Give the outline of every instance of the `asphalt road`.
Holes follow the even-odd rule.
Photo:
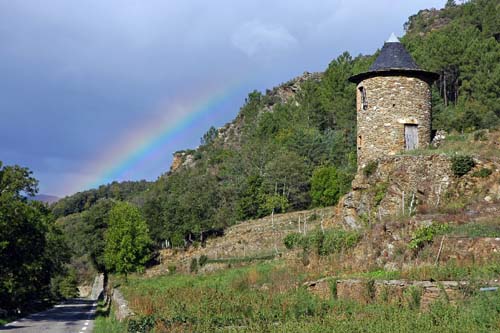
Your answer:
[[[0,332],[31,333],[39,332],[62,333],[87,333],[92,332],[94,323],[94,318],[97,305],[97,301],[85,299],[72,299],[49,310],[31,315],[0,327]]]

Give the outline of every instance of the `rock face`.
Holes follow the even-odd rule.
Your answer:
[[[178,170],[179,168],[184,167],[191,167],[195,164],[194,157],[194,153],[191,151],[181,151],[173,154],[173,160],[170,168],[170,172],[174,172]]]
[[[343,223],[351,227],[359,226],[360,219],[381,219],[387,216],[396,215],[411,215],[418,205],[438,206],[454,180],[450,159],[444,155],[422,155],[416,156],[404,155],[381,157],[370,175],[359,171],[352,184],[353,190],[342,199],[339,206],[339,215]]]
[[[417,77],[403,76],[376,76],[364,80],[358,84],[357,94],[358,168],[362,168],[370,161],[384,155],[394,155],[405,150],[405,135],[407,139],[414,127],[416,132],[415,149],[425,148],[429,145],[431,138],[431,94],[429,82]]]
[[[104,290],[104,274],[100,274],[95,277],[95,278],[90,295],[90,298],[94,300],[95,300],[99,299],[102,294]]]

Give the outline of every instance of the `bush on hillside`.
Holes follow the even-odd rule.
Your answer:
[[[453,156],[451,160],[452,164],[451,168],[455,176],[460,177],[468,173],[475,165],[475,163],[472,157],[467,155],[455,155],[457,156]]]

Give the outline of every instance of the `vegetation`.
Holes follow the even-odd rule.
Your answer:
[[[109,214],[109,227],[105,234],[105,239],[104,260],[108,271],[115,272],[126,275],[131,272],[142,271],[146,263],[150,258],[150,245],[151,241],[148,234],[147,225],[140,212],[137,208],[128,203],[120,202],[113,207]]]
[[[335,205],[339,200],[342,195],[348,192],[352,179],[351,175],[340,172],[333,166],[327,167],[319,167],[314,170],[311,181],[311,194],[313,206],[320,206],[322,207]]]
[[[354,247],[360,239],[360,234],[355,231],[348,231],[336,228],[337,229],[318,230],[315,232],[305,235],[298,233],[291,233],[284,238],[284,245],[289,249],[301,247],[305,250],[313,249],[318,255],[326,255],[342,251]]]
[[[140,195],[149,188],[151,187],[151,183],[144,180],[138,181],[113,182],[109,184],[99,186],[99,188],[81,192],[72,195],[61,199],[52,206],[52,212],[56,217],[60,217],[82,212],[89,209],[101,199],[112,199],[126,201],[140,202],[141,200]]]
[[[448,6],[442,10],[428,13],[420,12],[409,19],[405,26],[407,31],[403,41],[415,59],[423,68],[439,73],[440,77],[433,87],[433,125],[435,129],[454,130],[461,132],[473,131],[478,129],[493,128],[500,124],[500,108],[498,101],[500,90],[500,24],[498,18],[499,9],[497,0],[473,0],[460,5]]]
[[[439,234],[446,233],[450,227],[446,224],[439,224],[433,223],[427,226],[423,226],[419,228],[413,233],[412,238],[408,245],[409,248],[413,250],[419,250],[425,245],[433,241],[434,237]]]
[[[455,176],[460,177],[466,174],[474,168],[475,164],[474,160],[471,156],[463,155],[457,155],[452,157],[451,161],[452,163],[451,167],[453,172]]]
[[[5,166],[0,162],[0,295],[0,307],[12,313],[17,309],[29,311],[35,300],[41,301],[55,299],[61,296],[70,296],[74,293],[71,276],[67,276],[68,272],[65,264],[69,262],[70,252],[62,232],[54,223],[55,219],[46,206],[36,201],[29,201],[24,195],[32,196],[36,194],[38,182],[27,168],[16,166]]]
[[[406,294],[407,302],[403,304],[393,304],[389,301],[369,304],[363,304],[337,299],[332,292],[330,299],[321,299],[302,288],[300,274],[288,267],[277,264],[264,263],[254,266],[223,271],[209,275],[177,275],[146,279],[131,277],[127,286],[122,289],[137,315],[128,325],[128,332],[136,331],[140,327],[140,331],[215,332],[227,331],[250,332],[323,332],[327,331],[344,332],[412,332],[416,331],[439,332],[459,332],[472,331],[492,332],[500,330],[497,310],[500,303],[500,296],[498,292],[474,295],[466,300],[452,304],[444,298],[439,299],[425,311],[419,310],[417,306],[421,300],[419,290],[409,290]]]
[[[350,180],[356,171],[355,152],[355,87],[347,81],[347,77],[367,70],[376,56],[352,56],[346,52],[332,61],[324,73],[307,78],[300,83],[300,88],[290,100],[283,100],[278,92],[280,87],[269,90],[265,94],[255,91],[250,93],[234,122],[236,131],[222,133],[212,126],[202,138],[200,148],[185,152],[193,156],[195,164],[161,176],[155,183],[139,182],[112,183],[94,190],[79,193],[58,202],[53,208],[54,213],[59,217],[88,210],[101,199],[114,199],[132,202],[141,209],[148,224],[150,236],[157,246],[166,244],[176,247],[188,246],[196,241],[202,242],[216,230],[220,230],[237,222],[281,212],[335,204],[340,196],[347,192]],[[441,11],[423,11],[411,17],[405,25],[406,33],[402,41],[422,68],[440,73],[439,79],[432,87],[434,128],[463,133],[474,132],[477,147],[483,145],[487,132],[483,130],[500,125],[500,109],[497,101],[500,94],[500,58],[498,8],[495,0],[473,0],[461,5],[449,5]],[[363,170],[365,176],[371,175],[377,168],[376,162],[371,162]],[[467,169],[466,163],[457,169],[459,175]],[[459,150],[473,150],[456,142]],[[470,155],[472,151],[465,151],[463,155]],[[292,81],[282,86],[297,84]],[[441,148],[430,153],[441,152]]]
[[[363,169],[363,173],[365,177],[369,177],[370,176],[376,171],[378,166],[378,162],[376,161],[369,161]]]

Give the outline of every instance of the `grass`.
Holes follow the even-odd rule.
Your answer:
[[[301,287],[303,281],[308,278],[307,274],[281,262],[255,264],[242,268],[226,270],[199,276],[177,274],[147,279],[137,276],[129,277],[128,284],[122,284],[121,288],[137,316],[129,322],[129,329],[147,332],[321,332],[329,331],[342,332],[414,332],[418,331],[437,332],[494,332],[500,330],[500,293],[493,293],[476,295],[466,301],[453,304],[443,301],[436,302],[427,310],[421,311],[412,307],[386,303],[366,304],[334,299],[321,299]],[[365,274],[365,278],[410,277],[434,276],[465,278],[477,275],[473,272],[484,270],[479,276],[499,275],[498,265],[490,267],[471,266],[467,268],[447,265],[433,268],[428,271],[396,272],[375,271]],[[109,332],[113,332],[114,326],[109,326]]]
[[[15,317],[6,317],[4,318],[0,318],[0,326],[2,326],[9,323],[10,322],[14,321],[17,318]]]
[[[244,263],[255,261],[270,260],[275,258],[277,254],[266,254],[268,255],[248,256],[244,257],[224,258],[212,258],[214,259],[208,258],[206,261],[207,264],[212,263],[225,263],[229,264]]]
[[[430,147],[427,149],[420,149],[402,152],[405,155],[424,155],[443,154],[452,156],[458,154],[464,155],[481,156],[485,158],[500,159],[500,150],[491,144],[500,138],[500,133],[499,131],[488,134],[490,140],[474,140],[475,133],[461,134],[449,135],[443,143],[437,148]]]
[[[98,305],[98,310],[97,308],[95,323],[93,333],[120,333],[127,332],[127,323],[116,320],[113,314],[114,308],[104,305],[104,301],[100,301]]]
[[[402,270],[390,271],[380,270],[380,269],[367,272],[350,274],[339,276],[344,279],[351,278],[377,279],[379,280],[398,280],[400,279],[418,281],[425,280],[446,281],[457,280],[471,280],[476,281],[481,280],[485,281],[498,278],[500,274],[500,259],[498,256],[493,258],[488,264],[480,263],[474,263],[460,264],[454,261],[449,261],[444,264],[438,265],[427,265],[415,266]]]
[[[454,225],[450,227],[452,229],[447,233],[454,236],[475,237],[500,237],[500,221],[494,220],[478,223],[468,223],[460,225]]]

